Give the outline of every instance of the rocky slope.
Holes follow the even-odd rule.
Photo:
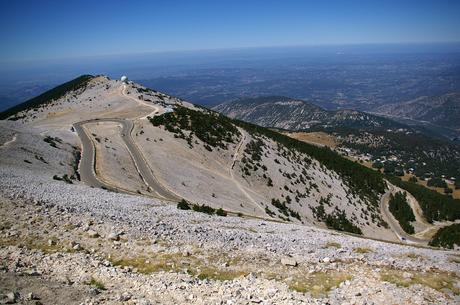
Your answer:
[[[75,158],[81,151],[79,138],[72,127],[75,122],[93,120],[84,127],[94,146],[95,152],[95,174],[109,189],[160,198],[152,189],[159,186],[175,196],[170,199],[180,198],[197,205],[204,205],[234,213],[321,226],[392,240],[397,239],[386,226],[386,222],[378,206],[379,197],[385,192],[385,182],[371,171],[344,159],[335,154],[304,143],[283,143],[287,138],[242,124],[210,111],[135,84],[126,85],[103,77],[96,77],[68,92],[40,106],[26,109],[11,116],[14,120],[4,122],[4,130],[16,136],[17,140],[3,150],[2,164],[7,168],[25,168],[50,179],[66,180],[65,175],[77,184],[88,181],[77,182],[78,162]],[[121,131],[119,124],[123,121],[105,122],[114,118],[134,121],[131,133],[133,143],[139,149],[148,171],[152,172],[157,185],[147,185],[146,178],[139,174],[139,160],[133,160],[121,137],[128,131]],[[63,154],[62,159],[47,160],[50,154]],[[174,107],[173,112],[166,112],[167,107]],[[69,147],[65,156],[65,147]]]
[[[401,126],[400,124],[384,118],[353,110],[348,110],[328,111],[321,108],[308,102],[285,97],[270,96],[257,98],[243,99],[224,103],[214,107],[213,109],[230,117],[253,123],[265,127],[273,127],[292,130],[302,130],[314,127],[340,127],[371,128],[376,127],[389,128]]]
[[[386,303],[411,304],[456,304],[459,300],[458,255],[453,252],[388,243],[327,230],[325,226],[373,237],[397,240],[392,231],[384,226],[384,217],[378,207],[380,196],[388,189],[380,176],[327,150],[296,141],[269,130],[230,119],[180,100],[135,84],[126,84],[103,77],[91,77],[80,86],[11,116],[14,120],[0,121],[0,290],[5,302],[15,303],[96,304],[344,304]],[[84,128],[94,148],[94,176],[113,190],[89,186],[87,181],[80,181],[81,161],[90,152],[87,145],[84,150],[73,124],[91,119]],[[175,200],[160,197],[139,171],[140,161],[151,171],[154,181],[201,211],[221,208],[229,213],[226,217],[177,209]],[[125,139],[127,134],[143,156],[135,162]],[[132,131],[120,129],[120,123],[133,122]]]

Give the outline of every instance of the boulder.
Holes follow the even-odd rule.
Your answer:
[[[87,235],[91,238],[95,238],[99,237],[99,236],[98,232],[95,231],[90,229],[90,230],[87,231]]]
[[[17,302],[19,298],[19,293],[17,292],[10,292],[5,295],[6,297],[6,304],[13,304]]]
[[[119,234],[115,232],[112,232],[108,234],[107,239],[115,241],[118,241],[120,238]]]
[[[285,257],[287,258],[282,258],[281,260],[281,264],[285,265],[286,266],[290,266],[294,267],[298,264],[296,260],[290,257]]]

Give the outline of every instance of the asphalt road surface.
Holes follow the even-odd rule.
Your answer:
[[[134,126],[133,122],[129,120],[113,118],[114,119],[96,119],[79,122],[74,124],[75,129],[82,142],[82,155],[79,167],[80,176],[82,181],[91,186],[100,188],[104,188],[115,191],[134,193],[116,188],[106,184],[99,179],[98,178],[95,171],[96,156],[94,143],[85,131],[83,127],[85,124],[101,122],[111,122],[120,123],[122,126],[122,132],[121,136],[127,147],[130,155],[143,181],[158,198],[174,201],[180,201],[179,197],[168,190],[159,183],[138,147],[134,142],[131,135]]]
[[[403,230],[400,226],[398,222],[394,217],[389,210],[389,200],[392,189],[390,185],[390,188],[382,197],[380,201],[380,208],[382,212],[386,217],[388,219],[388,223],[391,229],[399,239],[403,242],[414,244],[423,245],[428,245],[426,240],[419,239],[410,235]]]

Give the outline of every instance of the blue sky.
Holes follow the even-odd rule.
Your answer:
[[[167,51],[274,46],[338,44],[435,42],[460,41],[460,1],[435,0],[431,1],[417,0],[383,0],[379,1],[369,0],[358,1],[352,0],[285,1],[279,0],[185,1],[116,1],[45,1],[0,0],[0,62],[6,62],[101,55]]]

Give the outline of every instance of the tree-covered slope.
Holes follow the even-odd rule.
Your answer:
[[[389,177],[389,181],[412,194],[417,200],[427,221],[431,223],[435,221],[443,221],[447,220],[452,221],[460,219],[460,200],[447,195],[443,195],[435,191],[431,190],[412,182],[407,182],[395,177]]]
[[[455,246],[460,247],[460,224],[456,223],[458,224],[453,224],[439,229],[432,239],[429,244],[432,246],[439,247],[449,248],[451,249],[455,247]]]
[[[389,204],[389,210],[398,221],[402,229],[406,232],[410,234],[414,234],[414,228],[410,222],[415,220],[415,216],[412,210],[407,201],[406,193],[401,192],[397,192],[395,195],[391,194]]]

